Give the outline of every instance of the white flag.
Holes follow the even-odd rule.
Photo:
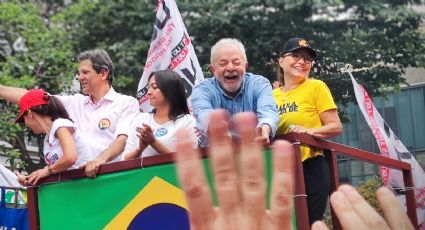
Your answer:
[[[137,97],[141,110],[147,112],[152,109],[148,102],[147,91],[147,81],[150,74],[153,71],[169,69],[176,71],[184,80],[186,92],[186,96],[189,103],[193,87],[204,79],[202,71],[197,58],[190,38],[187,32],[179,11],[174,0],[158,0],[156,19],[154,25],[154,30],[152,40],[145,65],[143,73],[138,86]]]
[[[425,218],[425,173],[417,161],[385,122],[373,104],[365,89],[360,85],[359,85],[350,73],[350,76],[352,81],[357,102],[366,120],[374,135],[380,149],[381,155],[393,159],[402,161],[410,164],[412,169],[413,180],[417,214],[419,224],[423,223]],[[405,209],[406,209],[406,205],[405,196],[400,194],[399,192],[410,188],[406,188],[405,189],[401,170],[396,170],[381,166],[380,169],[381,175],[386,186],[392,187],[395,194]]]

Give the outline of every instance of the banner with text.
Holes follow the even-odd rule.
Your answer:
[[[417,161],[385,122],[373,104],[365,89],[360,85],[356,81],[350,72],[350,74],[357,102],[364,116],[366,121],[370,127],[380,149],[381,155],[387,157],[405,162],[411,164],[413,178],[414,188],[405,188],[401,170],[396,170],[381,166],[380,168],[380,172],[386,186],[391,187],[397,197],[403,205],[404,209],[406,205],[405,197],[402,192],[408,189],[414,189],[415,195],[417,213],[419,225],[425,220],[425,173]]]
[[[156,19],[154,24],[154,28],[152,40],[142,76],[139,83],[136,97],[139,102],[140,108],[143,112],[147,112],[151,110],[151,106],[149,105],[147,93],[148,89],[148,77],[153,71],[169,69],[176,71],[184,80],[186,92],[186,97],[189,103],[193,87],[204,79],[203,73],[197,58],[190,38],[188,34],[175,1],[173,0],[160,0],[158,2]]]

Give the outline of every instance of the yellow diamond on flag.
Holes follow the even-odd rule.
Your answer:
[[[183,191],[177,187],[158,177],[154,177],[134,198],[118,215],[113,218],[111,222],[106,225],[104,229],[108,230],[125,229],[189,229],[189,222],[187,212],[187,207]]]

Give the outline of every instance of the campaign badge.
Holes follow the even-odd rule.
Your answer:
[[[104,130],[108,129],[110,127],[111,123],[109,119],[105,118],[101,119],[98,125],[99,129]]]
[[[155,135],[157,137],[161,137],[167,134],[168,132],[168,130],[164,128],[160,128],[156,130]]]

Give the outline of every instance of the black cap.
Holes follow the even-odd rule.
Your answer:
[[[307,49],[310,53],[312,58],[316,58],[318,54],[317,51],[312,48],[310,44],[306,39],[302,38],[292,38],[288,40],[283,47],[282,52],[281,50],[280,56],[285,55],[283,54],[289,53],[302,48]]]

